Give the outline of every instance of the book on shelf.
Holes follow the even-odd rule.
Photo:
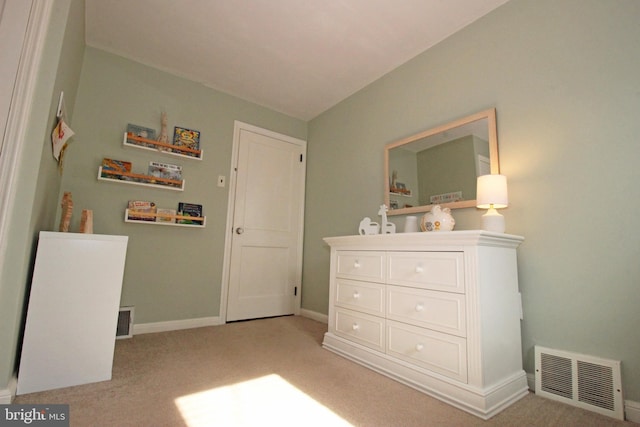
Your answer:
[[[173,145],[181,147],[184,147],[196,150],[200,150],[200,132],[198,131],[176,126],[174,129]],[[183,153],[192,156],[198,156],[194,153],[187,152]]]
[[[127,124],[127,135],[139,137],[151,140],[156,140],[156,130],[154,129],[141,126],[133,124]],[[128,142],[135,145],[152,148],[156,148],[155,144],[146,143],[142,141],[133,140],[129,140]]]
[[[151,161],[148,168],[148,175],[158,178],[169,179],[178,181],[182,181],[182,166],[170,164]]]
[[[155,202],[148,201],[130,200],[128,203],[128,214],[127,219],[131,220],[155,222],[156,218],[157,208]]]
[[[131,171],[132,163],[124,161],[111,159],[107,158],[103,158],[102,165],[103,170],[113,171],[121,173],[130,173]]]
[[[178,210],[177,214],[178,216],[203,218],[203,210],[202,205],[198,204],[181,202],[178,205]],[[192,224],[203,225],[203,219],[177,218],[176,222],[180,224]]]
[[[156,222],[167,223],[175,223],[176,221],[176,211],[175,209],[157,208],[157,211]]]

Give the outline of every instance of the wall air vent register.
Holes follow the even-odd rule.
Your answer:
[[[535,393],[541,396],[622,420],[624,420],[624,410],[621,381],[621,362],[536,346],[535,351]]]

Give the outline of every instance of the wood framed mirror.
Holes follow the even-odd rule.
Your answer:
[[[435,204],[452,209],[475,207],[476,201],[476,176],[500,173],[499,165],[496,118],[496,109],[492,108],[453,121],[386,145],[384,155],[385,177],[384,200],[389,209],[387,215],[396,215],[428,212]]]

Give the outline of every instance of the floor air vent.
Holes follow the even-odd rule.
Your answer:
[[[117,324],[116,339],[131,338],[133,335],[133,327],[134,307],[120,307]]]
[[[620,362],[536,346],[535,351],[535,389],[537,395],[562,402],[622,420],[624,420],[624,410],[622,394]]]

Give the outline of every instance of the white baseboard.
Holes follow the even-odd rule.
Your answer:
[[[624,405],[625,419],[632,422],[636,423],[640,423],[640,402],[625,400]],[[527,380],[529,388],[531,392],[535,393],[535,374],[527,373]]]
[[[640,423],[640,402],[631,401],[626,399],[625,404],[625,419],[632,422],[636,423]]]
[[[136,335],[150,333],[164,332],[178,330],[187,329],[210,326],[217,326],[225,323],[217,316],[211,317],[190,319],[171,321],[149,323],[137,324],[133,324],[133,334]]]
[[[16,394],[17,386],[17,376],[14,374],[10,379],[6,389],[0,389],[0,404],[11,404]]]
[[[527,373],[526,376],[529,389],[531,392],[535,392],[535,374],[531,373]]]
[[[218,315],[213,317],[199,318],[160,322],[136,324],[133,325],[133,335],[162,332],[210,326],[216,326],[226,324]],[[302,309],[300,311],[300,315],[324,323],[328,323],[328,316],[323,314],[308,310]]]
[[[300,315],[322,323],[328,324],[328,315],[304,309],[300,309]]]

